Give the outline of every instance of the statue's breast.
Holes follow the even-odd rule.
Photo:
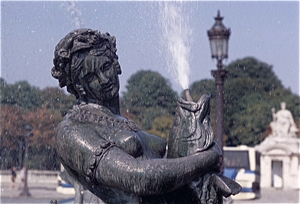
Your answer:
[[[143,154],[143,150],[142,143],[140,139],[136,133],[125,130],[120,130],[115,135],[114,134],[115,138],[114,140],[117,146],[118,147],[130,155],[136,158],[142,155]]]
[[[141,131],[137,131],[137,132],[124,129],[117,127],[108,127],[100,125],[97,125],[97,127],[94,127],[100,137],[113,142],[122,150],[135,158],[142,159],[140,160],[148,159],[157,158],[161,158],[165,155],[166,142],[160,138],[149,134],[145,132]]]
[[[94,124],[91,126],[99,136],[100,137],[106,140],[112,141],[112,142],[116,144],[118,148],[119,148],[130,155],[136,158],[143,154],[143,150],[142,143],[139,136],[133,131],[131,131],[117,127],[112,127],[104,126],[100,124]]]

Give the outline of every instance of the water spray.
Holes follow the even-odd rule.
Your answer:
[[[191,30],[188,25],[188,20],[183,9],[184,9],[184,5],[180,2],[163,2],[165,3],[160,3],[161,21],[160,21],[162,28],[164,40],[162,45],[166,46],[168,62],[168,70],[177,83],[178,82],[183,89],[186,94],[186,98],[191,99],[188,89],[189,85],[190,67],[188,59],[190,54],[190,48]]]
[[[77,29],[79,28],[83,28],[84,26],[83,19],[81,13],[81,12],[77,7],[74,1],[67,1],[69,2],[65,3],[66,6],[68,11],[70,12],[72,19],[75,23],[75,25]]]

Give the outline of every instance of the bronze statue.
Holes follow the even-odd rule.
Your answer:
[[[218,174],[221,167],[221,152],[216,143],[203,141],[199,143],[203,148],[198,152],[196,147],[195,152],[188,152],[183,157],[173,158],[163,158],[166,153],[166,143],[163,139],[145,132],[133,122],[123,117],[120,112],[119,101],[119,77],[121,70],[116,52],[116,39],[108,33],[103,33],[88,29],[80,29],[71,32],[59,42],[55,49],[52,72],[52,76],[59,80],[60,87],[67,87],[68,92],[75,95],[78,101],[67,114],[64,119],[57,127],[56,143],[56,149],[62,164],[70,175],[77,180],[87,189],[100,199],[99,203],[220,203],[220,196],[238,193],[240,186]],[[201,123],[209,112],[206,108]]]

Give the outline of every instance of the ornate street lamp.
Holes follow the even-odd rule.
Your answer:
[[[31,134],[32,128],[33,127],[29,124],[26,124],[24,128],[26,132],[26,133],[24,137],[25,137],[25,151],[24,166],[26,167],[25,172],[25,177],[23,189],[21,193],[20,192],[20,196],[28,197],[32,195],[29,192],[27,182],[28,165],[28,149],[29,137],[33,136],[32,132]]]
[[[223,137],[224,133],[223,126],[223,108],[224,92],[223,90],[224,80],[227,74],[227,71],[222,69],[223,66],[222,61],[224,58],[228,58],[228,42],[230,34],[230,30],[225,27],[222,22],[223,17],[220,16],[220,12],[219,10],[216,18],[215,16],[215,23],[211,29],[207,31],[209,38],[212,58],[217,58],[217,70],[212,70],[212,74],[215,79],[216,89],[216,142],[223,151]]]

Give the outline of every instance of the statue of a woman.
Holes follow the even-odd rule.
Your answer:
[[[79,29],[70,33],[58,43],[55,49],[52,72],[52,76],[59,80],[60,87],[66,86],[68,91],[76,96],[78,102],[67,114],[64,119],[57,127],[56,148],[61,162],[69,174],[76,179],[87,189],[99,198],[105,203],[195,203],[194,197],[189,195],[189,189],[183,187],[209,172],[220,172],[220,159],[221,153],[217,145],[213,143],[207,150],[180,158],[162,159],[166,152],[166,142],[158,137],[147,133],[142,130],[132,121],[125,118],[120,114],[119,99],[119,82],[118,75],[122,74],[118,60],[115,37],[89,29]],[[203,193],[202,197],[210,197],[206,194],[213,192],[208,190]]]

